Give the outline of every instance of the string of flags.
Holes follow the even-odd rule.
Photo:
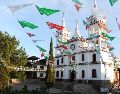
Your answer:
[[[56,10],[45,8],[40,8],[40,7],[36,5],[36,7],[38,11],[42,16],[43,14],[48,16],[53,14],[57,12],[60,12],[60,10]]]

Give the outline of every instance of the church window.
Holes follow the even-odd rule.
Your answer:
[[[43,73],[40,73],[40,77],[43,77]]]
[[[86,77],[85,76],[85,72],[86,71],[82,70],[82,78]]]
[[[63,77],[63,71],[61,71],[61,77]]]
[[[72,61],[75,62],[75,56],[72,56]]]
[[[61,61],[62,65],[64,60],[62,56]]]
[[[96,60],[96,54],[93,54],[92,56],[93,58],[94,63]]]
[[[97,78],[97,76],[96,69],[93,69],[92,72],[92,78]]]
[[[84,61],[84,54],[82,54],[82,61]]]
[[[56,77],[59,77],[59,71],[56,71]]]
[[[59,58],[57,61],[57,65],[59,65]]]

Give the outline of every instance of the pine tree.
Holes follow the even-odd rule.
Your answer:
[[[54,77],[54,63],[53,50],[53,42],[51,37],[50,47],[49,56],[47,69],[46,74],[45,80],[47,87],[48,88],[49,88],[53,85],[55,80]]]

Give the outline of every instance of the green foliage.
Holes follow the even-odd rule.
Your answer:
[[[51,37],[50,48],[49,54],[49,58],[48,61],[49,59],[46,73],[45,81],[47,86],[47,88],[49,88],[53,85],[55,80],[54,77],[54,63],[53,50],[53,44],[52,39]]]
[[[15,66],[17,67],[25,65],[26,61],[27,63],[27,58],[26,54],[25,49],[19,47],[19,41],[16,40],[15,36],[11,36],[7,33],[5,31],[5,34],[1,32],[0,33],[0,59],[3,59],[4,61],[5,62],[1,61],[3,66],[1,66],[0,71],[0,72],[2,75],[0,81],[2,81],[1,85],[3,84],[5,87],[7,83],[7,86],[9,81],[9,80],[13,78],[20,79],[24,79],[25,77],[24,72],[18,72],[10,68],[11,67],[15,67]]]

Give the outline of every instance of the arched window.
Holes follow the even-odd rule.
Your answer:
[[[75,61],[75,56],[72,56],[72,61],[76,62]]]
[[[59,71],[56,71],[56,77],[59,77]]]
[[[63,56],[61,59],[61,63],[63,64]]]
[[[63,71],[61,71],[61,77],[63,77]]]
[[[93,62],[97,61],[96,60],[96,54],[93,54],[92,58],[93,56]]]
[[[84,54],[82,54],[82,61],[84,61]]]
[[[82,70],[82,78],[86,77],[85,76],[85,72],[86,71]]]
[[[96,78],[97,76],[96,69],[93,69],[92,72],[92,78]]]
[[[57,61],[57,65],[59,65],[59,58]]]

